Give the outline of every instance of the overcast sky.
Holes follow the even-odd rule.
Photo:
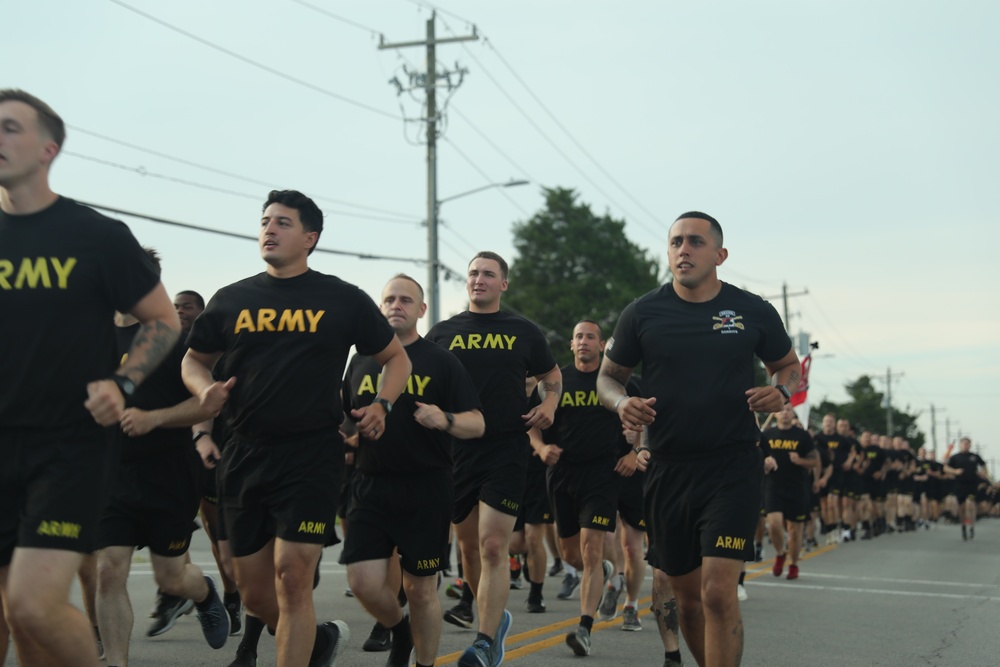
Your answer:
[[[903,374],[892,382],[893,404],[919,414],[921,430],[931,434],[930,406],[937,406],[939,451],[949,434],[969,433],[986,458],[1000,458],[996,413],[1000,397],[1000,300],[996,295],[1000,208],[1000,3],[983,1],[808,2],[792,1],[686,3],[570,0],[453,1],[439,5],[438,37],[471,34],[474,23],[480,40],[438,46],[439,66],[469,69],[460,88],[437,96],[448,104],[439,153],[439,199],[510,179],[527,179],[531,185],[476,193],[442,204],[441,261],[461,274],[474,251],[491,248],[513,260],[511,227],[543,206],[543,187],[573,187],[595,212],[626,220],[629,238],[663,259],[668,223],[681,212],[700,208],[720,219],[731,256],[719,271],[723,279],[766,297],[809,292],[789,299],[793,332],[807,331],[821,346],[813,365],[810,400],[846,400],[842,385],[863,375]],[[316,198],[328,215],[321,248],[399,258],[382,260],[315,254],[311,266],[358,284],[376,299],[387,277],[404,270],[425,283],[426,245],[426,169],[420,92],[399,94],[388,80],[425,67],[422,48],[378,50],[380,32],[388,43],[424,39],[430,4],[411,0],[172,0],[32,0],[4,8],[0,87],[23,87],[49,102],[72,127],[51,179],[57,191],[80,200],[239,234],[256,235],[261,204],[270,188],[297,188]],[[121,216],[142,242],[162,251],[167,290],[194,289],[205,294],[264,268],[254,243]],[[442,315],[465,308],[463,282],[444,282]]]

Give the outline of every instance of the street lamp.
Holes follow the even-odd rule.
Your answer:
[[[526,185],[530,182],[522,179],[512,179],[506,182],[487,184],[474,189],[434,201],[431,218],[428,224],[428,282],[426,291],[428,307],[428,326],[431,327],[439,321],[440,309],[439,271],[440,266],[438,256],[438,228],[440,207],[443,203],[492,188],[503,188]]]

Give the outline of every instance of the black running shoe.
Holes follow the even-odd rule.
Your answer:
[[[380,623],[376,622],[371,631],[369,636],[362,645],[362,650],[366,652],[379,652],[388,651],[391,647],[391,634],[390,630]]]
[[[474,620],[474,615],[471,607],[460,603],[452,608],[444,612],[442,619],[451,624],[467,629],[471,628]]]

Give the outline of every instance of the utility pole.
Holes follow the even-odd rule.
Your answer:
[[[436,142],[439,122],[436,98],[437,80],[444,79],[449,90],[459,87],[467,70],[456,67],[455,71],[437,71],[436,44],[478,40],[478,35],[474,26],[472,35],[443,38],[437,38],[435,34],[436,10],[426,22],[426,40],[420,41],[386,43],[384,35],[380,35],[379,50],[417,46],[426,46],[426,73],[407,72],[410,78],[411,88],[424,88],[427,102],[426,132],[427,150],[427,214],[428,236],[428,280],[425,288],[429,309],[428,326],[432,326],[440,320],[439,264],[438,255],[438,220]],[[395,77],[390,83],[395,83],[400,94],[405,91],[402,85]],[[459,75],[458,84],[452,84],[451,75]]]
[[[930,407],[931,415],[931,425],[932,447],[932,451],[936,459],[937,449],[936,424],[936,406],[932,404]],[[947,411],[942,407],[941,412]]]
[[[887,368],[886,374],[884,380],[886,384],[886,397],[885,401],[886,413],[886,435],[892,437],[893,433],[892,408],[892,396],[891,389],[893,380],[904,376],[903,372],[892,374],[891,368]]]
[[[783,282],[781,297],[783,301],[784,322],[786,326],[786,330],[790,335],[791,331],[791,325],[788,298],[793,297],[807,295],[809,294],[808,289],[804,287],[803,291],[789,294],[787,282]],[[763,299],[769,300],[777,298],[779,296],[767,296]]]

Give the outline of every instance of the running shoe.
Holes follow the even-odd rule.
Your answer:
[[[371,631],[369,636],[362,645],[362,650],[366,652],[381,652],[390,650],[391,646],[391,631],[387,627],[376,621]]]
[[[621,627],[621,631],[631,631],[633,632],[642,630],[641,622],[639,618],[637,609],[634,607],[625,607],[623,610],[623,623]]]
[[[791,564],[789,567],[788,573],[786,577],[789,580],[796,580],[799,576],[799,567],[795,564]]]
[[[250,647],[241,645],[237,649],[236,655],[233,661],[227,667],[257,667],[257,655],[255,650]]]
[[[326,648],[324,652],[310,661],[308,667],[335,667],[337,658],[344,648],[349,638],[349,629],[346,623],[338,619],[337,621],[327,622],[322,625],[317,627],[317,632],[324,631],[328,633],[328,640]]]
[[[492,656],[491,645],[484,638],[476,641],[473,645],[467,648],[459,658],[458,663],[458,667],[492,667]]]
[[[614,583],[607,583],[598,608],[598,618],[602,621],[607,621],[612,620],[618,615],[618,601],[624,588],[623,582],[619,580],[617,588]]]
[[[191,613],[194,608],[194,601],[160,593],[155,609],[151,614],[153,620],[148,627],[146,635],[150,637],[160,636],[170,630],[181,616]]]
[[[577,656],[588,656],[591,651],[591,632],[582,626],[579,626],[575,632],[569,633],[566,637],[566,642]]]
[[[504,661],[505,649],[504,645],[506,637],[512,623],[512,614],[505,609],[499,623],[496,633],[494,641],[491,647],[492,667],[497,667]]]
[[[237,636],[241,634],[243,630],[241,614],[242,610],[241,600],[238,598],[234,601],[224,603],[230,620],[230,636]]]
[[[547,610],[543,599],[534,600],[530,596],[526,601],[525,605],[527,613],[543,613]]]
[[[772,572],[775,577],[779,577],[782,575],[786,558],[785,554],[775,556],[775,561],[772,570]]]
[[[467,629],[471,628],[474,620],[474,615],[471,606],[460,603],[443,613],[443,620],[451,624]]]
[[[209,589],[208,597],[204,602],[197,605],[197,616],[202,628],[203,635],[210,646],[214,649],[222,648],[225,644],[230,633],[229,616],[225,607],[217,592],[213,581],[210,577],[204,576]]]
[[[386,663],[386,667],[409,667],[411,654],[414,648],[414,644],[408,618],[404,616],[404,621],[401,625],[401,629],[392,633],[391,650]]]
[[[562,587],[557,595],[558,599],[568,599],[580,584],[581,580],[578,575],[567,573],[564,577],[562,584]]]

